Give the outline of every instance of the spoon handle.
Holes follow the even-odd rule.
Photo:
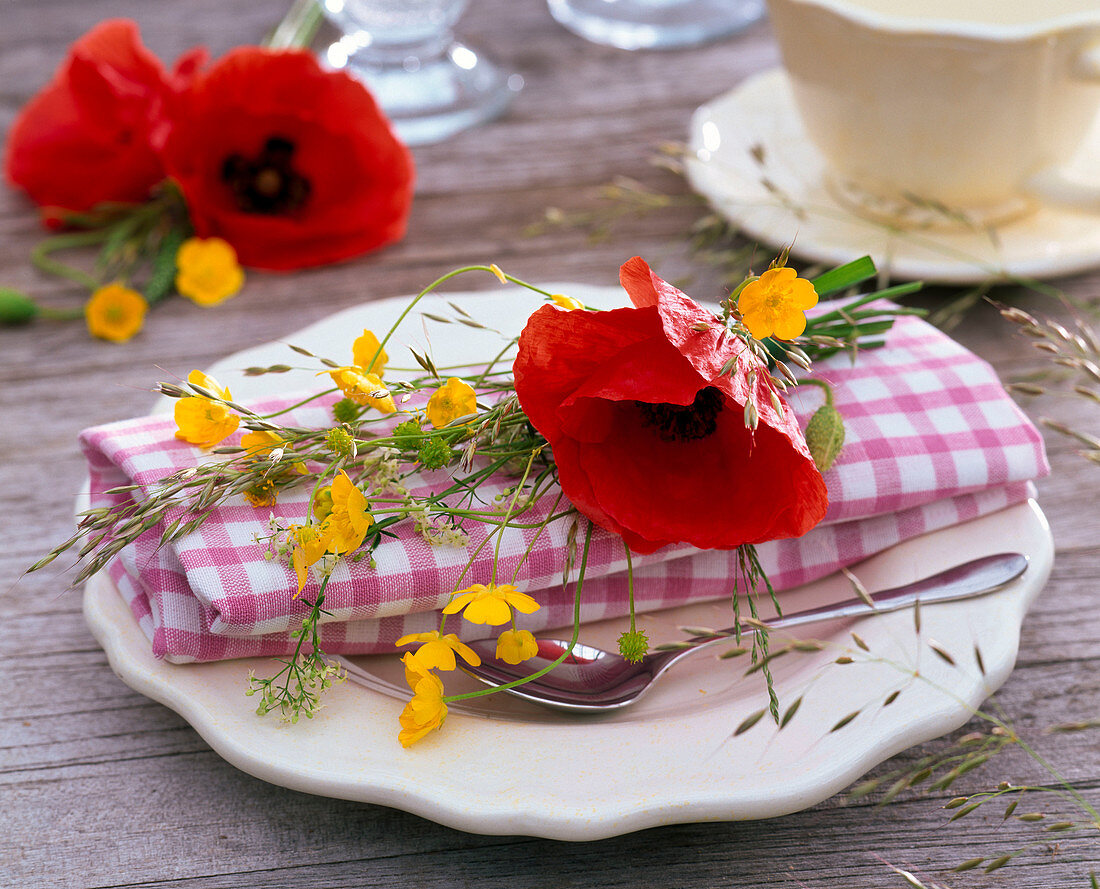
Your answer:
[[[1028,566],[1028,557],[1019,553],[1001,553],[972,560],[912,583],[870,594],[873,605],[858,597],[777,617],[765,622],[770,630],[777,630],[825,620],[856,617],[899,610],[913,605],[966,599],[995,592],[1022,575]],[[662,672],[682,657],[735,635],[736,627],[707,636],[694,637],[691,647],[649,655],[657,672]]]
[[[991,593],[1002,588],[1023,574],[1028,565],[1027,557],[1019,553],[1002,553],[973,560],[912,583],[870,594],[872,605],[860,597],[782,616],[766,622],[771,629],[780,629],[828,619],[853,617],[894,611],[915,605],[918,601],[922,604],[960,600]]]

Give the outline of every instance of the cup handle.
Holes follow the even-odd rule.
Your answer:
[[[1100,41],[1089,44],[1074,60],[1071,67],[1071,74],[1078,80],[1095,82],[1100,83]]]
[[[1023,188],[1028,194],[1043,202],[1082,210],[1087,212],[1100,213],[1100,183],[1075,180],[1060,167],[1050,167],[1033,174]],[[1072,64],[1071,72],[1074,78],[1078,80],[1100,84],[1100,41],[1092,41],[1080,52]]]
[[[1032,175],[1024,185],[1024,192],[1043,203],[1075,209],[1091,213],[1100,213],[1100,183],[1082,181],[1073,179],[1062,168],[1050,167]]]

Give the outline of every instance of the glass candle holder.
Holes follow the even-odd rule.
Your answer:
[[[323,54],[330,67],[347,70],[367,85],[407,145],[418,145],[441,141],[465,129],[500,115],[523,84],[522,76],[505,73],[482,54],[454,39],[453,28],[467,7],[468,0],[320,0],[326,17],[344,33]]]
[[[593,42],[628,50],[647,49],[669,49],[698,45],[730,35],[752,24],[764,15],[766,0],[548,0],[549,9],[554,18],[569,30]]]

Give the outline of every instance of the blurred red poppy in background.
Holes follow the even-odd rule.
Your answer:
[[[670,543],[687,542],[699,548],[726,548],[803,535],[823,518],[828,504],[826,486],[810,455],[793,411],[783,403],[782,415],[772,405],[766,369],[738,337],[724,336],[722,323],[687,296],[655,275],[640,257],[624,263],[619,276],[635,307],[606,311],[566,311],[547,304],[532,314],[520,338],[514,369],[516,394],[531,423],[550,443],[564,494],[593,522],[622,536],[633,552],[648,553]],[[751,395],[760,418],[756,430],[746,428],[744,408]],[[735,356],[736,368],[722,373]]]
[[[173,99],[190,81],[207,56],[204,50],[195,48],[182,56],[171,74],[141,43],[136,25],[130,20],[109,20],[99,24],[73,44],[51,82],[17,114],[9,134],[4,172],[11,183],[22,188],[40,207],[84,212],[103,202],[139,203],[147,199],[151,188],[165,177],[157,149],[164,137]],[[47,220],[56,222],[56,214],[47,213]]]
[[[400,239],[405,233],[413,186],[413,162],[407,149],[399,142],[368,91],[345,72],[324,72],[312,54],[304,51],[273,51],[245,46],[229,53],[197,79],[182,101],[165,148],[165,169],[181,188],[197,235],[222,237],[234,246],[243,265],[278,270],[294,269],[346,259]]]

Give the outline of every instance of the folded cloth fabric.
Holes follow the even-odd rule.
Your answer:
[[[1048,472],[1040,434],[1009,398],[989,365],[919,318],[901,317],[887,336],[887,347],[860,352],[856,361],[844,353],[816,363],[814,376],[829,383],[845,423],[846,442],[838,462],[825,474],[831,505],[824,521],[804,537],[758,545],[761,563],[777,591],[819,578],[922,533],[947,527],[1025,500],[1035,492],[1030,481]],[[312,579],[299,599],[295,574],[282,560],[265,557],[272,515],[284,526],[305,519],[310,487],[283,493],[275,507],[254,508],[238,498],[214,510],[199,529],[171,545],[159,546],[163,525],[151,528],[114,558],[107,569],[159,657],[178,662],[286,654],[297,644],[289,633],[298,626],[318,588]],[[340,561],[327,587],[322,641],[327,652],[353,654],[391,651],[400,635],[438,628],[439,612],[456,589],[491,580],[495,546],[480,547],[488,528],[469,522],[467,546],[432,545],[408,522],[375,549],[373,563]],[[159,415],[88,429],[80,437],[90,470],[92,507],[112,506],[130,497],[141,498],[169,474],[218,458],[176,439],[172,417]],[[495,578],[515,584],[543,605],[521,625],[535,631],[572,623],[574,586],[562,584],[572,519],[558,519],[541,531],[510,529],[501,542]],[[636,607],[647,611],[731,595],[737,570],[736,553],[672,546],[633,560]],[[626,560],[621,539],[598,529],[592,540],[581,603],[583,621],[627,614]],[[284,418],[292,425],[325,428],[332,424],[329,400],[298,408]],[[796,389],[790,400],[803,425],[822,400],[818,387]],[[553,508],[553,494],[534,504],[524,523],[534,525]],[[504,493],[514,479],[500,478],[482,487],[485,500]],[[413,493],[429,491],[440,480],[428,474],[408,486]],[[493,629],[464,623],[462,638],[490,635]],[[137,486],[130,493],[106,493],[120,484]],[[299,401],[290,398],[264,406],[268,410]],[[169,511],[162,520],[169,524],[182,513]]]

